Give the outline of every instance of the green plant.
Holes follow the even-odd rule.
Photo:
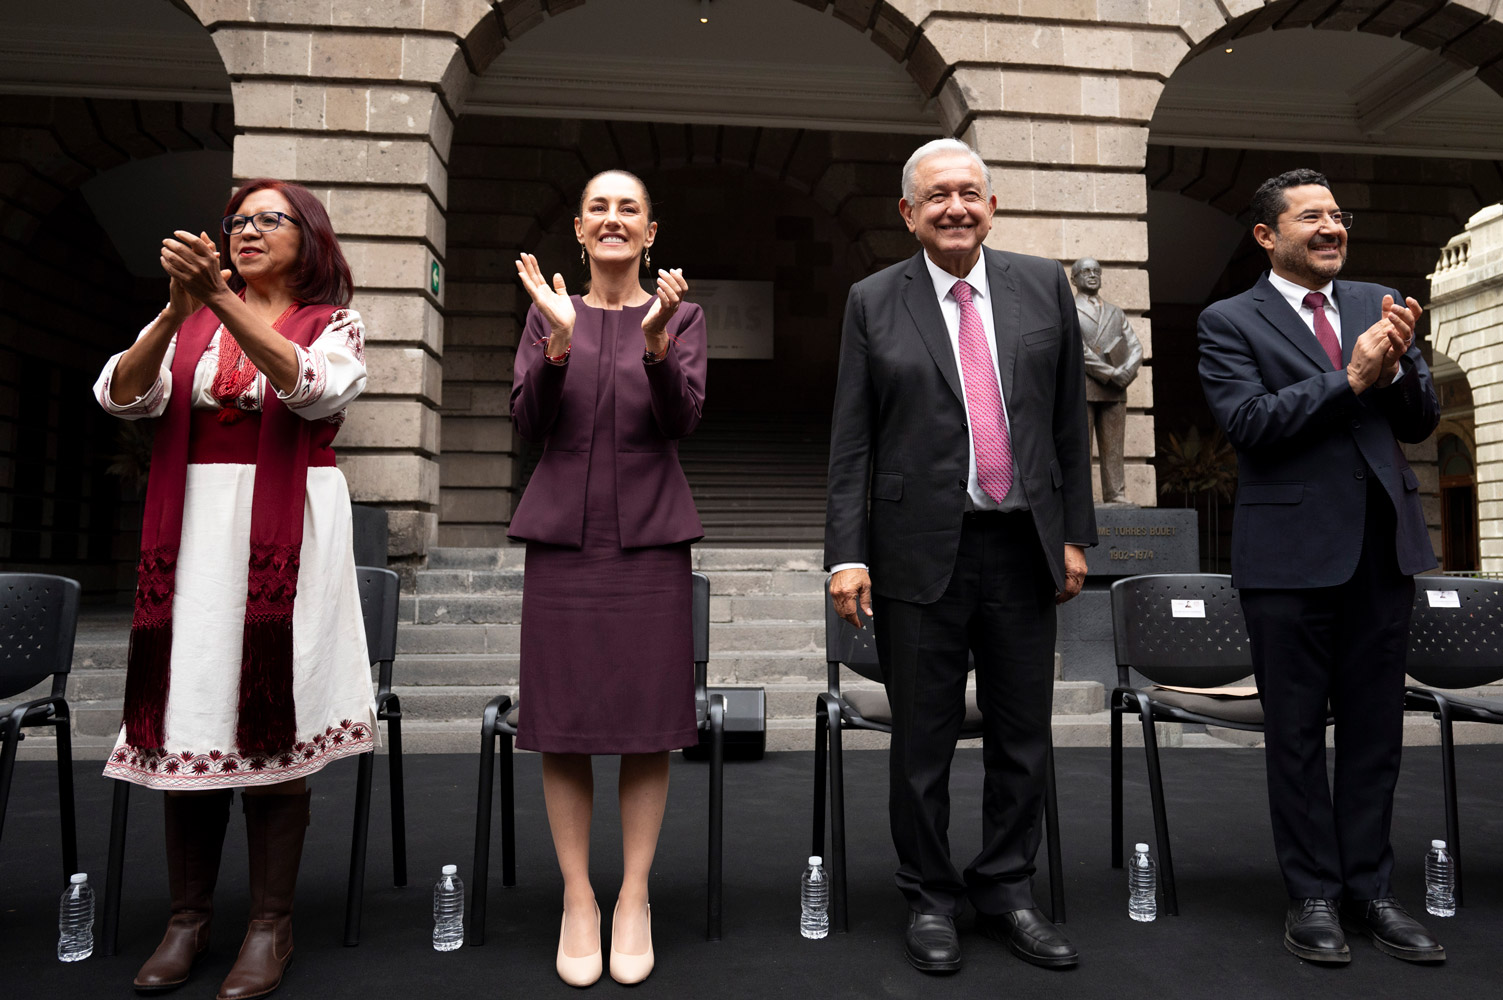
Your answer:
[[[1198,494],[1204,492],[1214,492],[1226,500],[1232,497],[1237,480],[1235,452],[1219,427],[1203,438],[1198,427],[1192,426],[1182,437],[1172,432],[1168,436],[1168,445],[1158,462],[1160,493]]]

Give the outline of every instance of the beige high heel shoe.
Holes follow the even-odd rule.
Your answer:
[[[628,954],[618,951],[616,947],[616,917],[619,907],[619,899],[613,912],[612,944],[610,952],[610,972],[613,979],[620,983],[629,985],[638,983],[646,979],[653,970],[655,962],[651,938],[651,907],[648,903],[647,912],[649,941],[646,952],[637,954]]]
[[[587,987],[595,983],[602,974],[602,952],[597,940],[596,948],[591,954],[579,957],[566,955],[563,944],[566,915],[561,918],[560,939],[556,957],[556,969],[559,976],[566,984],[576,987]],[[596,907],[597,925],[597,934],[600,920],[600,912],[597,903]]]

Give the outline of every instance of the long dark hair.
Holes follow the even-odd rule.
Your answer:
[[[285,198],[302,233],[299,263],[292,276],[291,291],[300,302],[349,306],[353,292],[352,274],[324,206],[310,191],[301,185],[272,178],[257,178],[242,185],[229,200],[223,214],[227,216],[238,214],[240,207],[249,196],[261,190],[275,190]],[[229,250],[229,235],[221,233],[221,258],[233,272],[228,283],[231,289],[238,292],[247,284],[239,274]]]

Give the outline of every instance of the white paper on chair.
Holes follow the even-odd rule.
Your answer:
[[[1454,590],[1426,590],[1430,608],[1459,608],[1459,593]]]
[[[1171,606],[1172,618],[1205,618],[1204,600],[1171,600]]]

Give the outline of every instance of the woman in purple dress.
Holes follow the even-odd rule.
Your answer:
[[[612,977],[625,984],[644,980],[654,967],[647,880],[662,821],[669,778],[668,752],[697,742],[692,669],[690,545],[704,534],[677,457],[677,441],[697,428],[702,412],[706,367],[706,331],[702,309],[682,299],[688,287],[679,269],[656,271],[654,292],[643,289],[638,268],[648,266],[657,229],[647,191],[635,175],[611,169],[592,178],[584,190],[574,228],[591,278],[585,295],[569,295],[561,273],[548,282],[531,254],[517,260],[518,273],[533,301],[518,347],[511,403],[513,425],[524,438],[544,445],[543,455],[512,519],[508,534],[526,542],[518,747],[540,751],[548,816],[566,892],[556,967],[565,982],[586,987],[602,974],[601,917],[589,876],[589,842],[593,797],[592,754],[619,754],[624,873],[613,916],[609,966]]]

